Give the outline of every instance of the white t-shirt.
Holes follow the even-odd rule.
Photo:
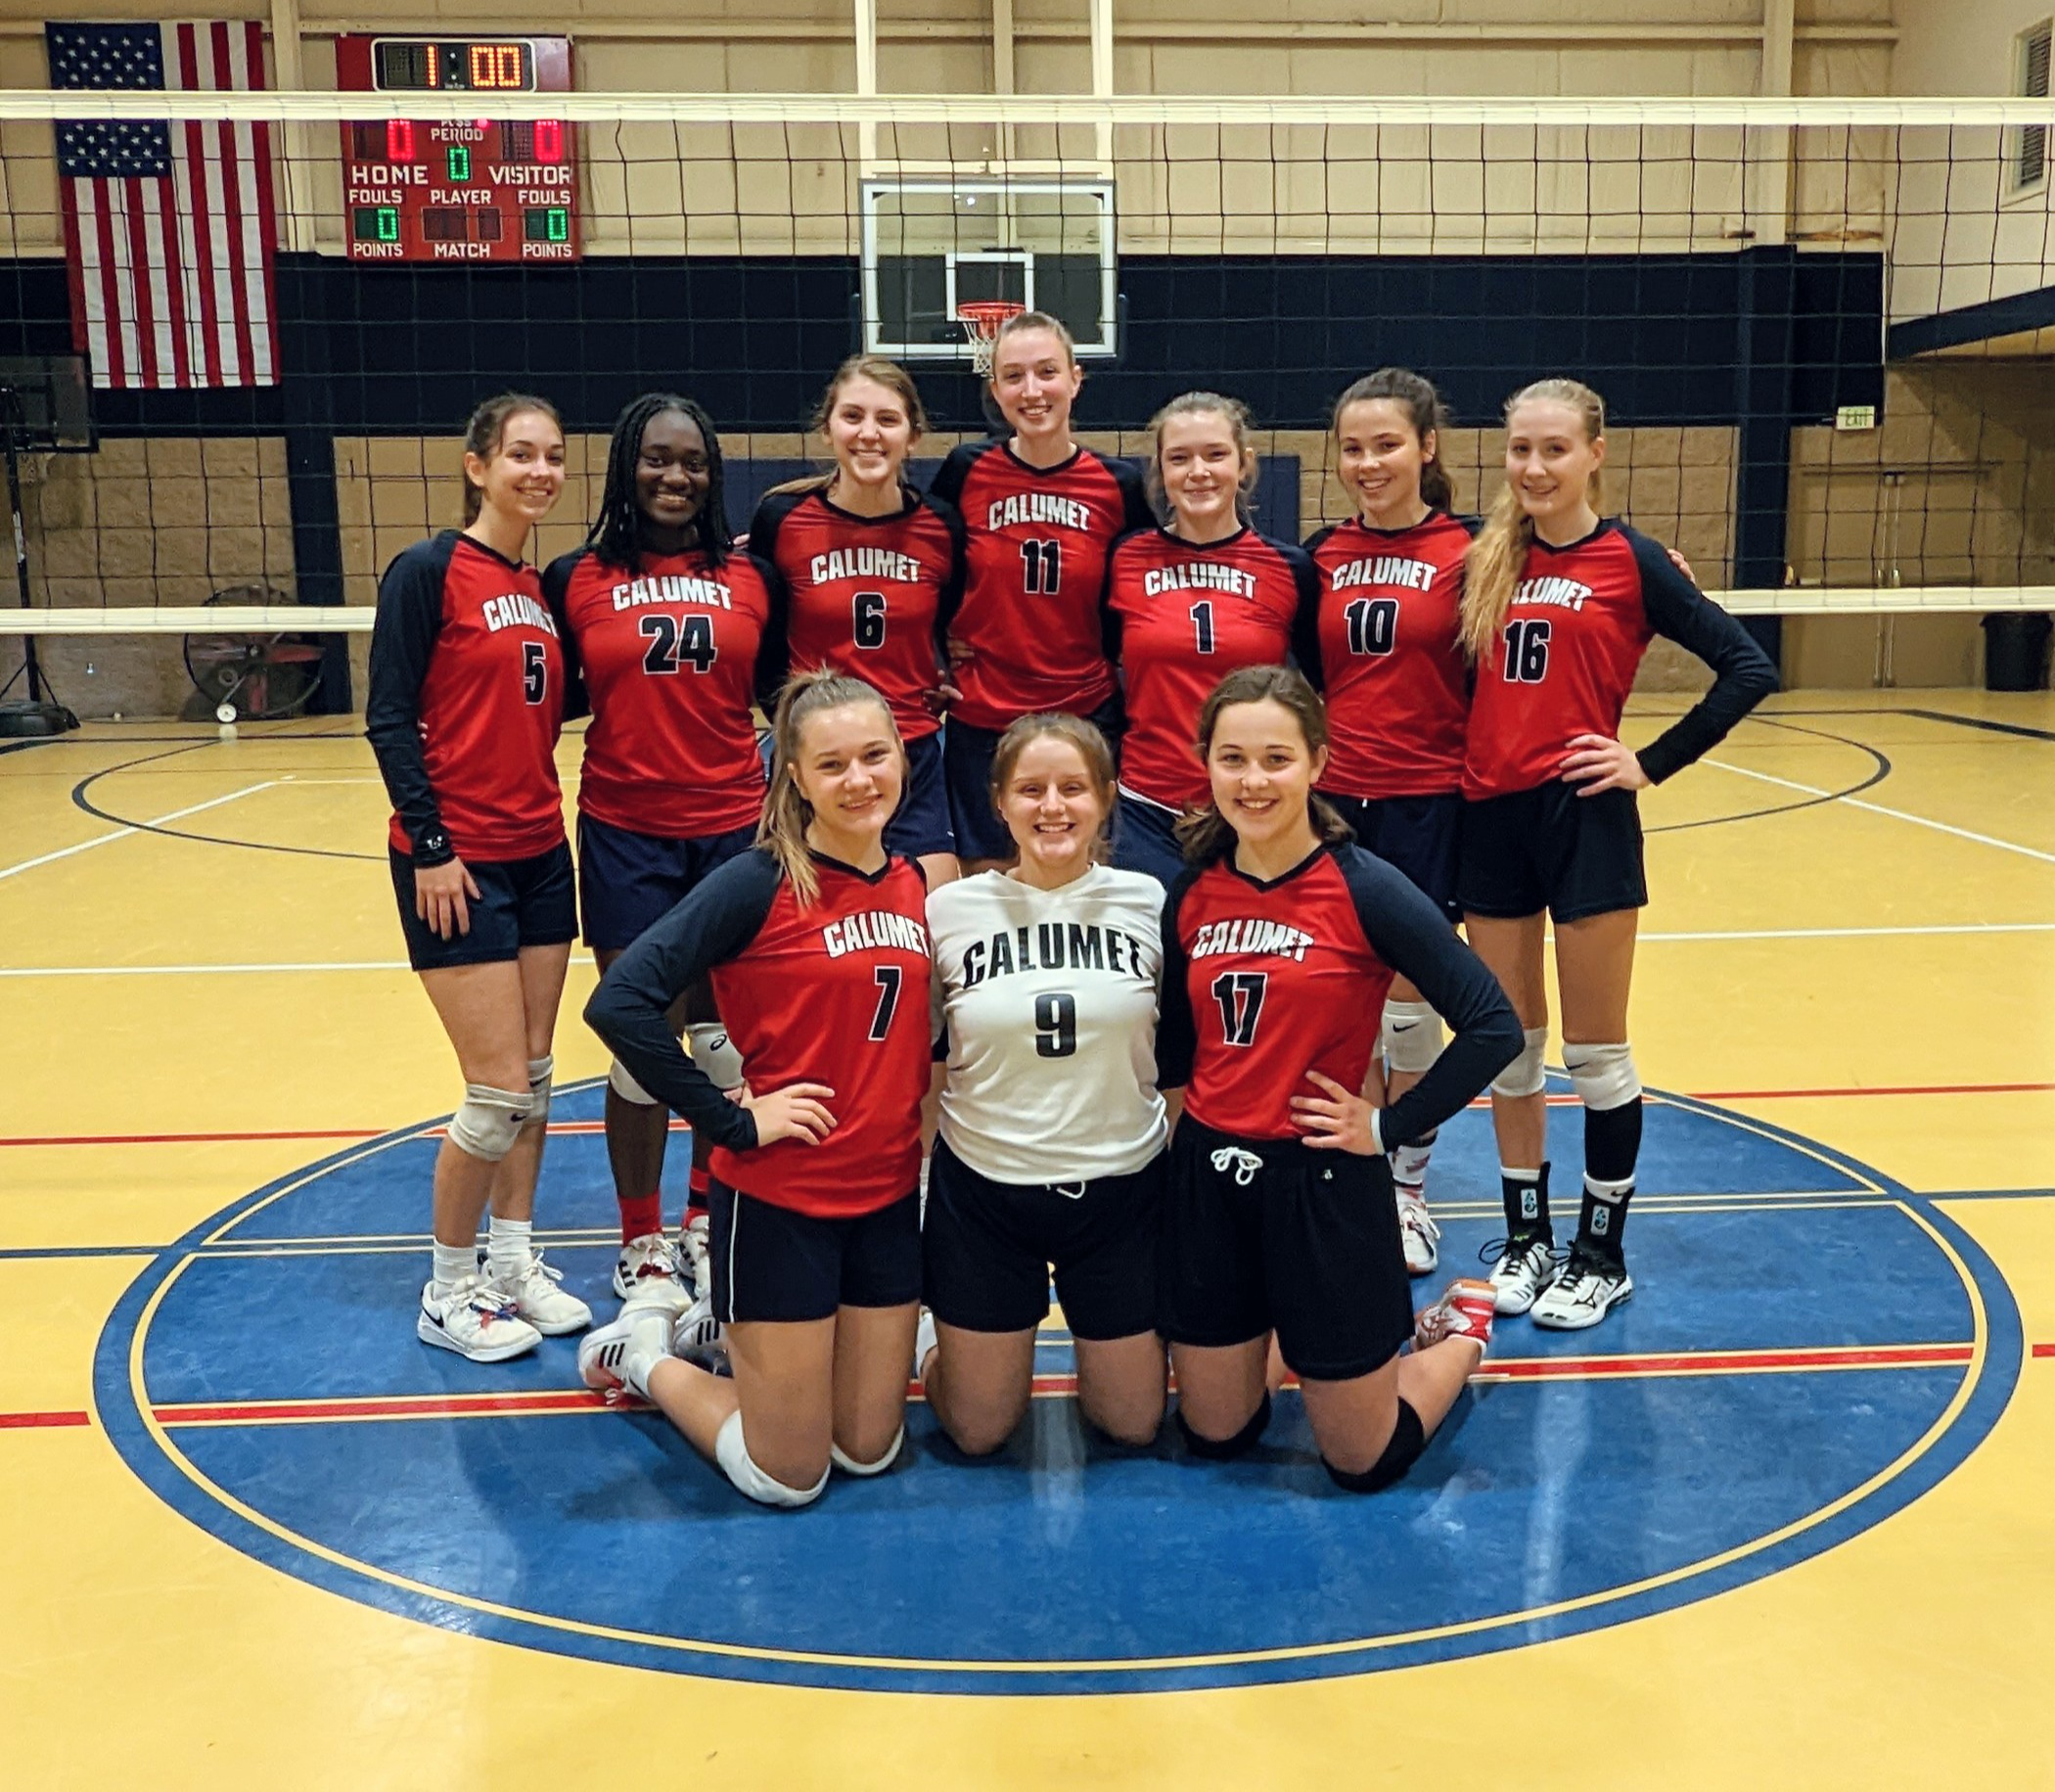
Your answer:
[[[947,1078],[940,1106],[940,1135],[967,1166],[995,1181],[1027,1185],[1079,1181],[1135,1172],[1163,1149],[1167,1137],[1165,1107],[1154,1081],[1164,887],[1146,875],[1099,865],[1061,890],[1046,893],[993,870],[939,887],[930,895],[928,912],[936,968],[938,1020],[948,1036]]]

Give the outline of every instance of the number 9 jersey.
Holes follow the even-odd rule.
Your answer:
[[[940,1134],[953,1153],[980,1175],[1007,1184],[1079,1183],[1137,1172],[1163,1149],[1167,1133],[1164,1104],[1155,1085],[1155,1038],[1161,965],[1162,886],[1147,876],[1099,864],[1060,890],[1042,891],[993,870],[939,887],[929,897],[928,913],[948,1073],[940,1107]]]

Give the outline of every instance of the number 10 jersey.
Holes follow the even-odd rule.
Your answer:
[[[1061,890],[1040,891],[994,870],[943,886],[931,893],[928,911],[948,1074],[940,1108],[940,1136],[968,1167],[992,1180],[1015,1185],[1065,1184],[1133,1173],[1163,1150],[1167,1134],[1164,1105],[1156,1085],[1155,1056],[1161,947],[1162,886],[1150,877],[1100,865]]]

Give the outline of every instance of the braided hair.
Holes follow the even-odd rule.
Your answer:
[[[642,519],[637,497],[636,473],[645,432],[655,418],[666,412],[678,412],[697,427],[706,445],[709,478],[706,498],[693,520],[700,549],[713,566],[722,565],[733,550],[733,539],[724,505],[724,467],[718,436],[710,416],[696,400],[671,392],[648,392],[629,402],[616,421],[611,438],[599,515],[586,539],[602,564],[632,569],[637,556]]]

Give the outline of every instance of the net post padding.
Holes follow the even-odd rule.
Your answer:
[[[967,300],[956,306],[956,320],[964,330],[971,346],[974,366],[980,378],[988,380],[991,375],[996,343],[1001,330],[1010,319],[1023,313],[1026,308],[1024,303],[1011,300]]]

